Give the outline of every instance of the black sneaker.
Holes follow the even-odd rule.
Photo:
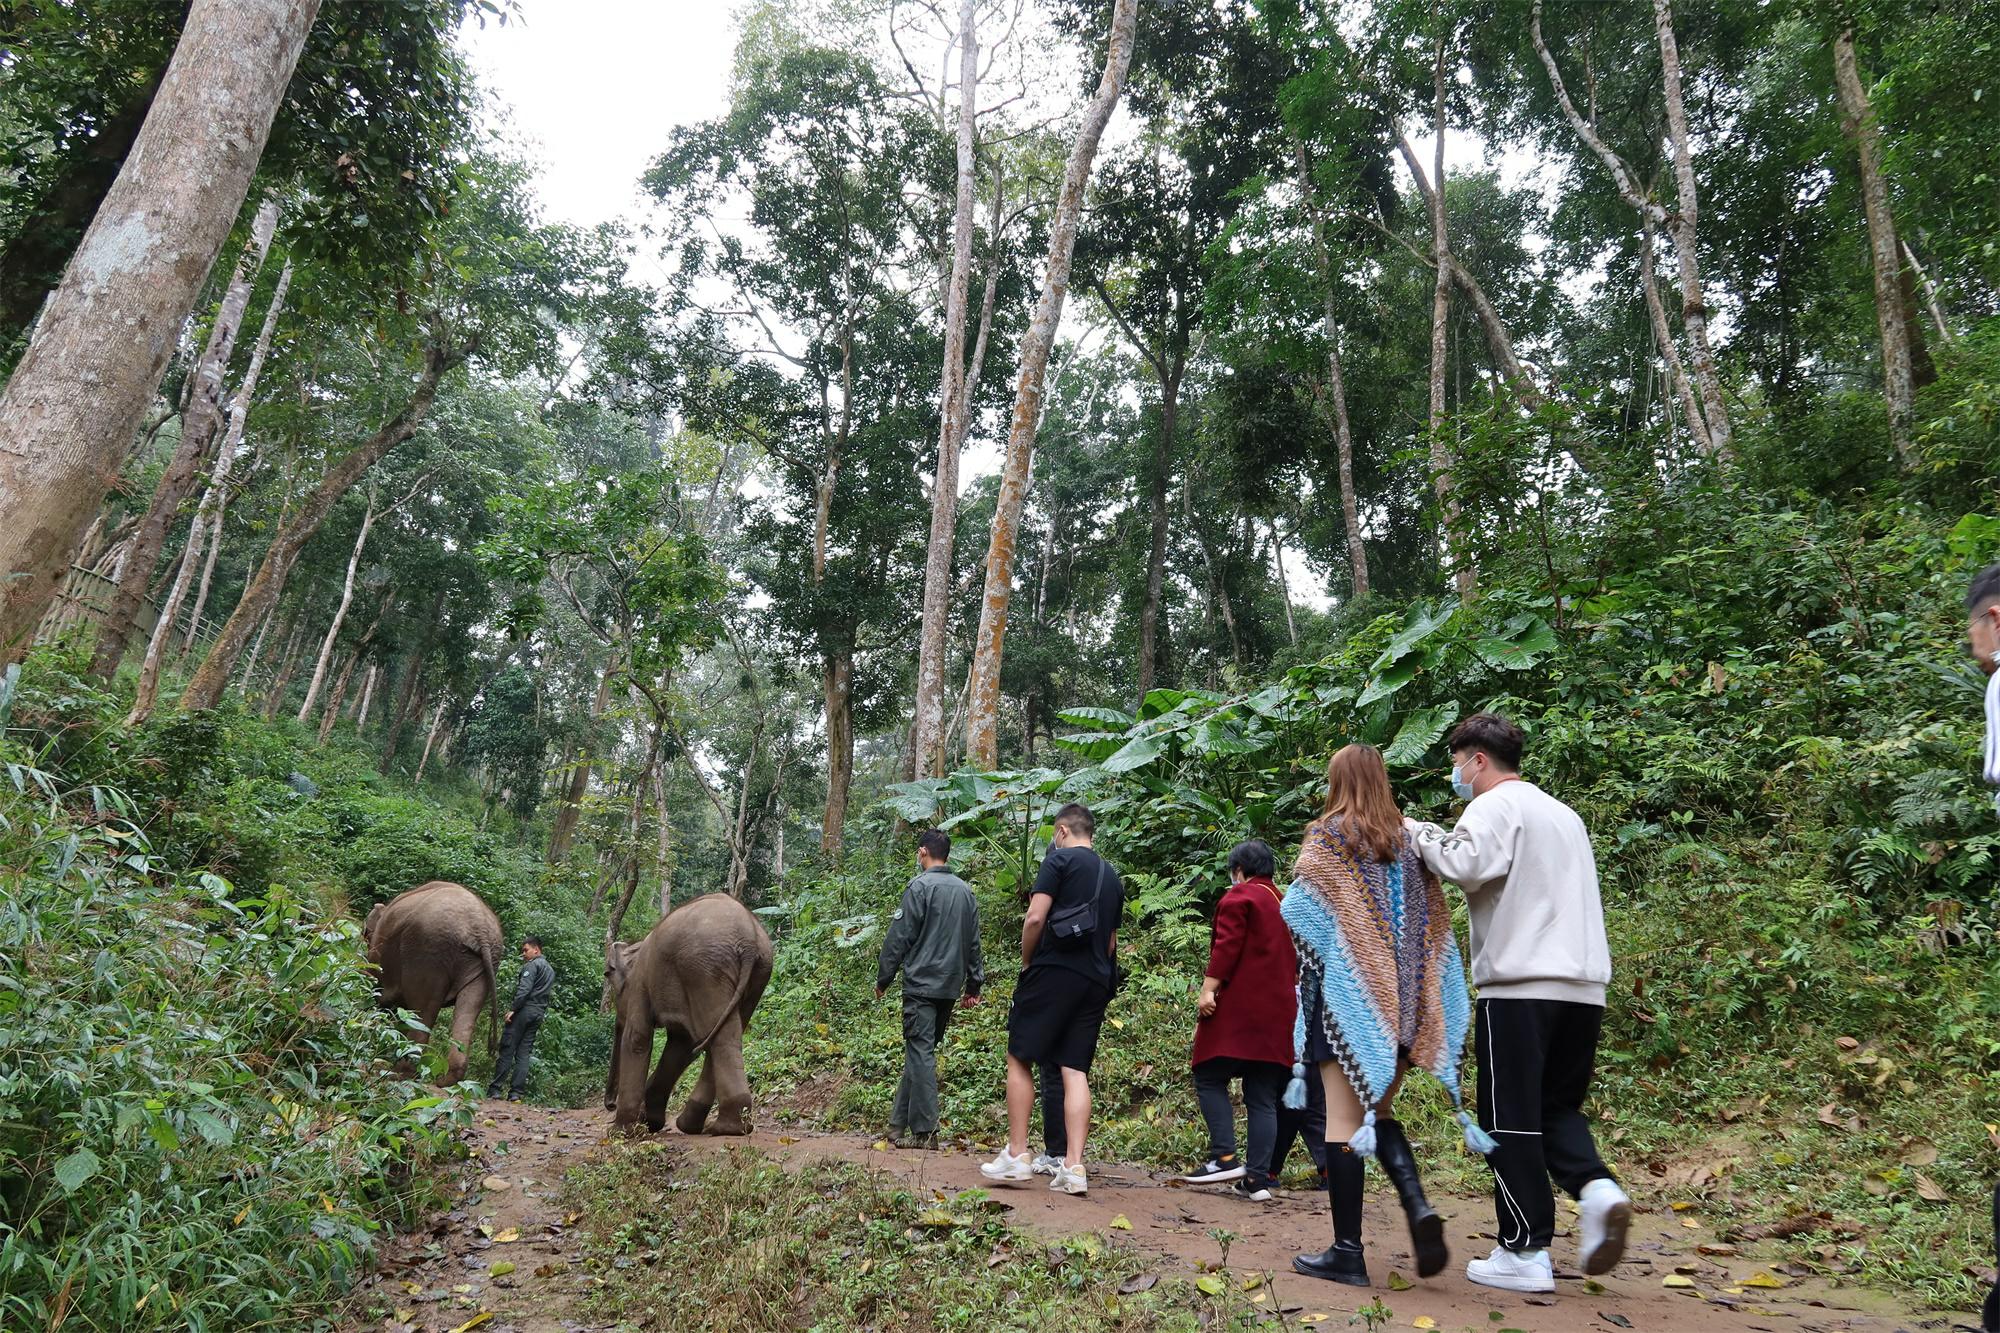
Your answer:
[[[1229,1193],[1252,1202],[1268,1202],[1273,1197],[1267,1185],[1253,1182],[1246,1177],[1239,1177],[1229,1186]]]
[[[1185,1182],[1199,1184],[1225,1183],[1242,1179],[1245,1174],[1245,1168],[1240,1157],[1232,1157],[1226,1160],[1211,1159],[1199,1168],[1180,1178]]]

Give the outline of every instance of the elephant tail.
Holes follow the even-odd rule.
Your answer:
[[[501,1021],[501,1011],[497,980],[497,961],[490,953],[481,953],[485,979],[489,990],[489,1058],[497,1059]]]
[[[731,1017],[739,1013],[752,984],[757,970],[754,951],[740,959],[740,966],[735,988],[728,1005],[719,1016],[716,1023],[694,1048],[697,1054],[706,1050]]]

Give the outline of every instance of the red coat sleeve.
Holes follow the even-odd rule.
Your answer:
[[[1248,904],[1232,890],[1219,903],[1212,929],[1211,952],[1205,975],[1227,984],[1235,972],[1247,939],[1250,926]]]

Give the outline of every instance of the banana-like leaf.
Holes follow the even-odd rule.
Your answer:
[[[1509,637],[1485,637],[1474,641],[1471,648],[1480,659],[1496,669],[1519,670],[1531,667],[1559,646],[1553,629],[1541,617],[1529,615],[1509,623]],[[1515,627],[1522,620],[1528,622]]]
[[[1458,609],[1455,604],[1445,603],[1435,609],[1418,602],[1405,615],[1403,627],[1393,636],[1388,646],[1372,665],[1372,669],[1378,672],[1400,661],[1422,642],[1449,624]]]
[[[1102,762],[1100,766],[1105,773],[1121,773],[1135,770],[1149,764],[1166,753],[1166,747],[1158,737],[1150,735],[1141,735],[1128,742],[1114,754]]]
[[[1406,767],[1420,763],[1450,725],[1458,719],[1458,709],[1455,704],[1416,710],[1406,718],[1394,738],[1382,753],[1385,763],[1392,767]]]
[[[1416,663],[1405,663],[1390,666],[1378,672],[1354,704],[1357,709],[1364,709],[1390,697],[1407,685],[1416,675],[1418,668]]]
[[[1121,732],[1131,727],[1137,720],[1131,715],[1116,709],[1105,707],[1079,707],[1061,711],[1057,715],[1060,720],[1068,724],[1100,732]]]

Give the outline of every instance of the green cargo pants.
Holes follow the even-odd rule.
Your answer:
[[[934,1134],[938,1128],[939,1114],[936,1069],[936,1049],[948,1024],[955,1001],[903,994],[904,1065],[891,1116],[891,1125],[904,1129],[914,1136]]]

